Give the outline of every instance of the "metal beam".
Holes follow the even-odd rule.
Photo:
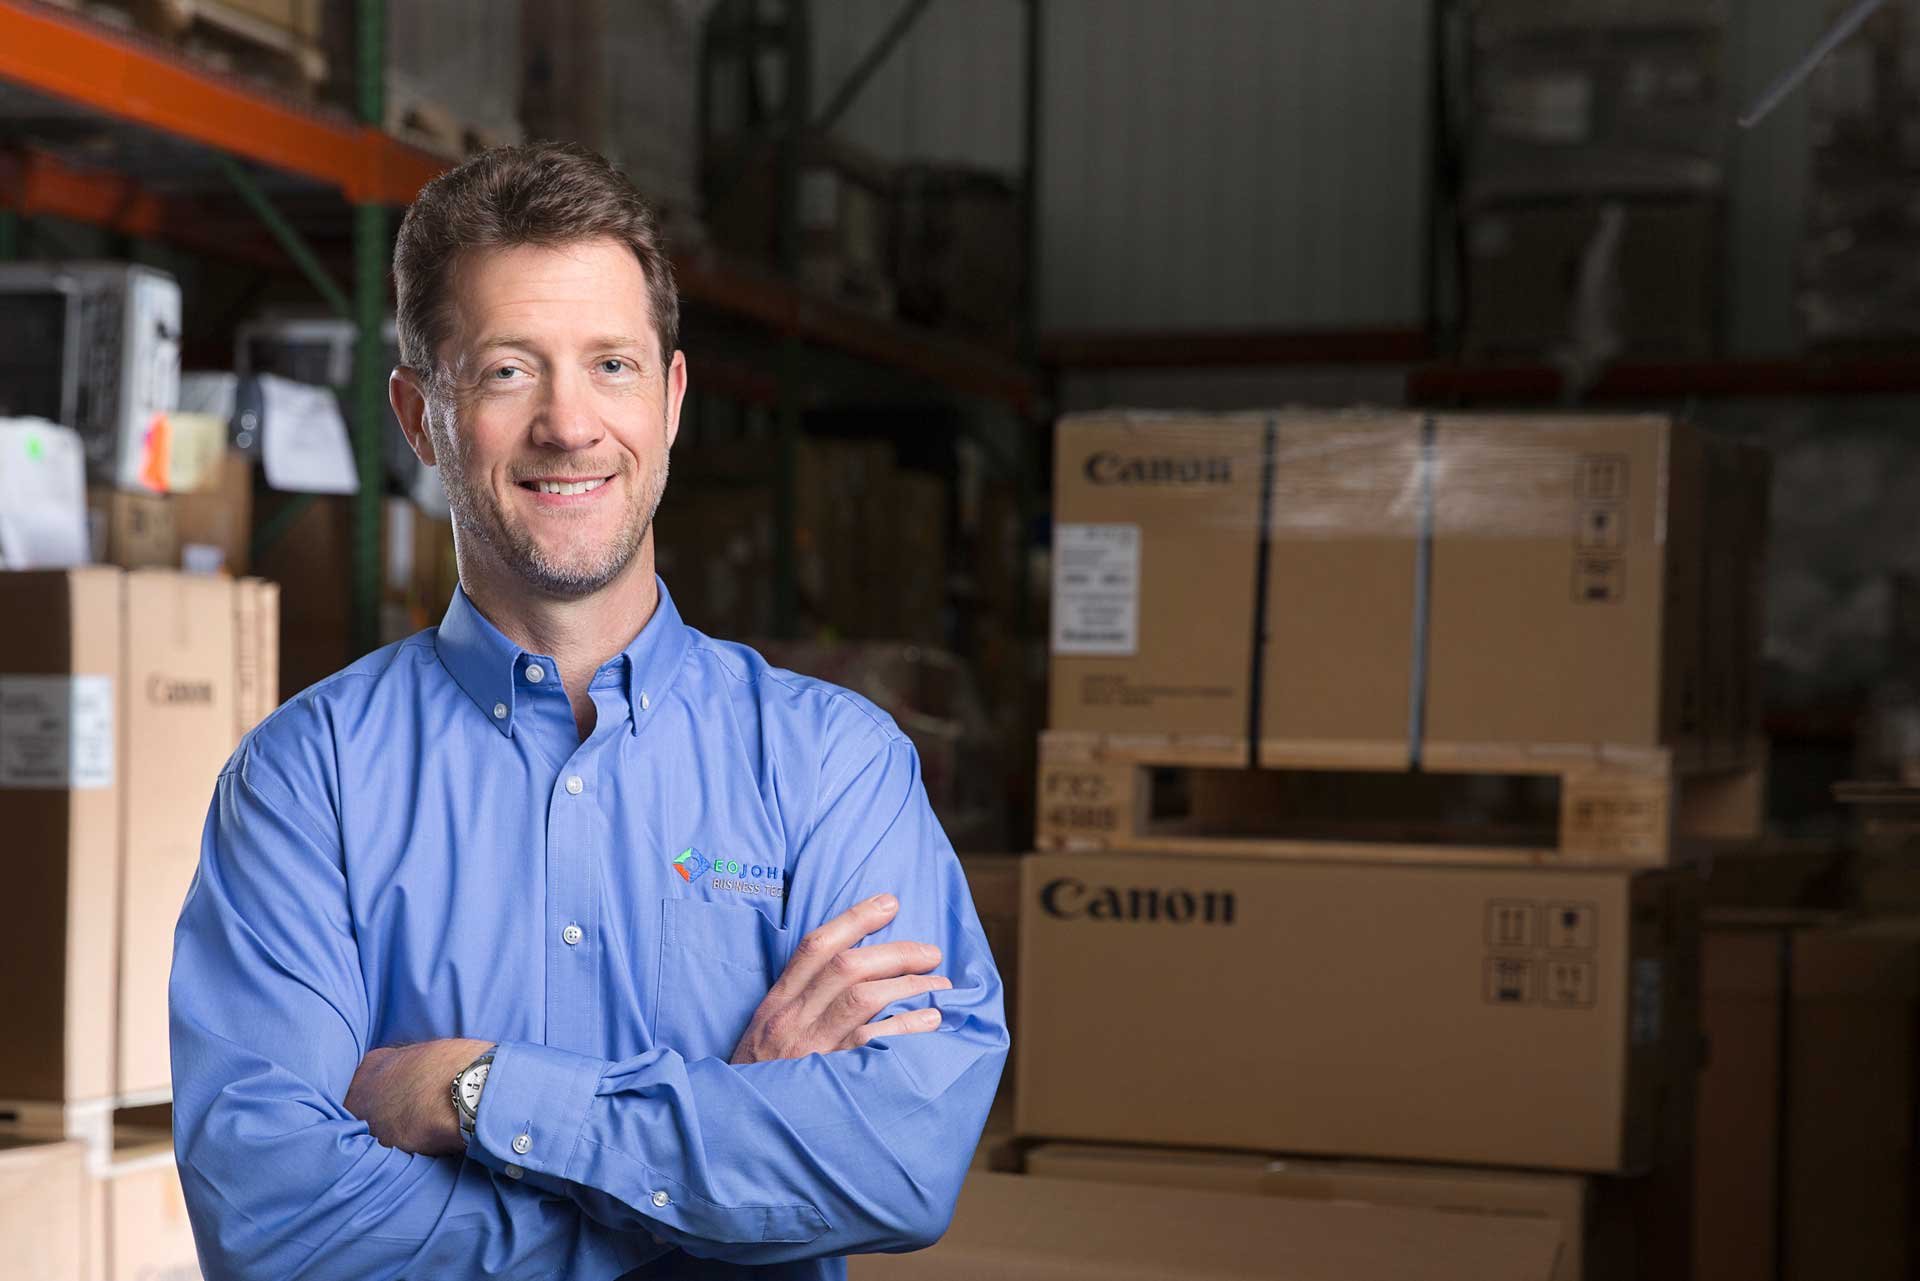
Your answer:
[[[331,278],[307,241],[273,205],[249,173],[231,157],[221,153],[215,153],[215,160],[233,187],[332,310],[342,318],[351,319],[355,311],[346,294]]]
[[[929,6],[931,0],[908,0],[887,27],[850,71],[827,105],[813,121],[812,130],[823,134],[830,131]]]

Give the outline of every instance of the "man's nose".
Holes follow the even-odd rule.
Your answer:
[[[546,382],[546,391],[532,426],[533,443],[543,448],[571,451],[590,449],[600,442],[605,433],[589,378],[577,371],[559,371]]]

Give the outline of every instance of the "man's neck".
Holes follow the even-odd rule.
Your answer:
[[[594,705],[587,691],[593,676],[602,665],[623,651],[650,621],[659,603],[651,530],[629,564],[613,582],[589,596],[572,599],[556,598],[534,592],[486,553],[460,557],[459,580],[471,603],[508,638],[527,652],[548,655],[557,666],[583,739],[591,732],[595,718]]]

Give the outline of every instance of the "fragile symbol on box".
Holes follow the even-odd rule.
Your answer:
[[[1595,947],[1596,909],[1591,903],[1550,903],[1547,908],[1546,947],[1556,950],[1591,950]]]
[[[1624,546],[1626,522],[1622,508],[1612,505],[1591,505],[1580,513],[1576,531],[1576,545],[1584,551],[1617,552]]]
[[[1494,956],[1486,959],[1485,999],[1492,1004],[1528,1004],[1533,998],[1534,961],[1524,958]]]

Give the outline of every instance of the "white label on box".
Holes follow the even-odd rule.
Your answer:
[[[1128,656],[1138,652],[1141,530],[1138,524],[1061,524],[1056,526],[1053,548],[1052,652],[1056,654]]]
[[[0,675],[0,789],[98,789],[114,785],[114,715],[112,678],[105,676]]]

